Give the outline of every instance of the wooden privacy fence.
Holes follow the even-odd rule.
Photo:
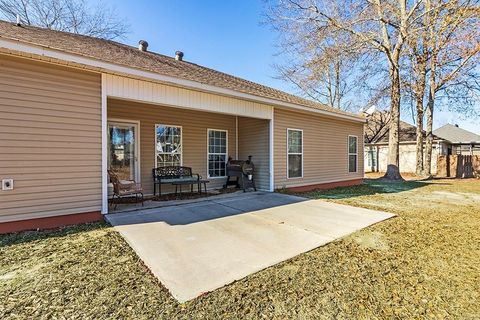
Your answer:
[[[480,156],[474,155],[439,155],[437,163],[437,176],[440,177],[469,178],[475,177],[480,178]]]

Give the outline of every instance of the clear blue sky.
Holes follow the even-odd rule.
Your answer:
[[[274,78],[276,74],[272,64],[281,62],[281,57],[276,56],[276,34],[267,26],[262,24],[264,7],[262,0],[183,0],[177,1],[155,0],[103,0],[108,4],[114,6],[119,16],[126,17],[131,27],[131,32],[123,42],[136,46],[141,38],[149,43],[149,50],[164,54],[173,56],[176,50],[184,51],[184,59],[202,65],[295,94],[294,88],[285,82]],[[457,114],[449,112],[437,112],[434,127],[435,128],[447,123],[457,123],[464,128],[480,134],[479,119],[464,120]],[[411,123],[411,117],[406,114],[401,118]],[[89,0],[94,4],[97,0]]]
[[[274,78],[275,72],[272,65],[276,51],[275,44],[275,34],[266,26],[261,24],[262,19],[263,4],[261,0],[223,1],[204,0],[192,1],[185,0],[179,1],[133,1],[123,0],[117,1],[109,0],[115,7],[120,16],[127,17],[132,31],[126,40],[127,43],[136,46],[139,40],[144,38],[149,44],[149,50],[164,54],[173,56],[176,50],[184,51],[184,59],[201,65],[284,90],[288,89],[288,85]]]

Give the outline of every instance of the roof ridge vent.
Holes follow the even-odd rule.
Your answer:
[[[140,51],[146,52],[148,47],[148,42],[144,40],[140,40],[139,43],[139,47],[138,47]]]
[[[183,59],[184,53],[181,51],[176,51],[175,54],[175,60],[179,61],[183,61]]]

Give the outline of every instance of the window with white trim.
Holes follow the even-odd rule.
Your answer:
[[[357,172],[357,168],[358,150],[357,146],[358,142],[358,138],[355,136],[349,136],[348,139],[348,167],[349,173],[353,173]]]
[[[299,178],[303,176],[303,131],[298,129],[287,129],[287,178]]]
[[[157,124],[155,128],[156,140],[156,167],[175,166],[182,166],[182,127],[178,126],[174,126]]]
[[[222,130],[208,129],[208,177],[226,177],[227,150],[228,131]]]
[[[368,153],[368,167],[375,168],[377,165],[377,155],[376,150],[369,150]]]

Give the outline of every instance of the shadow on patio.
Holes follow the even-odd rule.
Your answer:
[[[114,213],[106,216],[106,220],[115,226],[133,224],[163,222],[173,226],[176,225],[185,225],[247,213],[291,204],[306,201],[309,199],[296,196],[262,192],[256,192],[254,193],[241,193],[233,196],[217,198],[213,197],[190,203],[184,203],[180,202],[162,207],[148,208],[134,211]]]

